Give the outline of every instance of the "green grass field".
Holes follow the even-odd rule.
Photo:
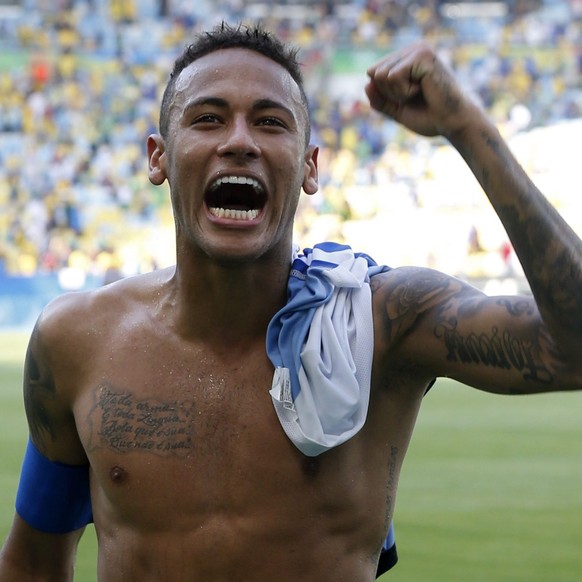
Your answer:
[[[582,578],[582,394],[559,394],[509,398],[479,393],[449,381],[441,381],[426,397],[402,476],[395,520],[400,559],[398,566],[382,579],[398,582],[575,582]],[[0,539],[4,539],[12,519],[14,498],[26,435],[21,393],[21,376],[26,338],[23,334],[0,334]],[[94,531],[88,528],[79,550],[76,582],[95,582],[96,545]]]

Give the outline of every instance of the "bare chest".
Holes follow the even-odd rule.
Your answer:
[[[152,351],[131,348],[94,358],[87,368],[75,413],[84,445],[89,454],[130,455],[134,453],[143,453],[167,458],[202,455],[204,447],[212,443],[214,448],[227,446],[229,438],[234,439],[253,418],[256,430],[264,430],[263,422],[269,424],[270,388],[272,368],[263,353],[251,354],[245,359],[236,362],[194,349],[177,349],[159,349]]]
[[[216,359],[211,354],[186,350],[158,350],[154,354],[132,349],[123,354],[105,354],[91,363],[84,376],[82,392],[75,409],[77,425],[92,467],[94,509],[96,515],[115,515],[118,521],[151,527],[163,527],[170,514],[177,524],[183,519],[183,528],[191,530],[198,523],[208,523],[219,516],[254,515],[272,516],[281,514],[281,508],[297,507],[297,492],[301,491],[305,511],[312,514],[329,513],[331,507],[346,515],[368,497],[367,478],[355,483],[353,465],[360,465],[360,447],[356,444],[322,458],[310,459],[301,455],[285,435],[274,410],[269,392],[274,371],[263,350],[241,360]]]

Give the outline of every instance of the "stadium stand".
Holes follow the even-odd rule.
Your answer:
[[[1,0],[0,5],[0,326],[25,308],[15,307],[14,296],[32,293],[43,301],[55,293],[92,286],[173,263],[173,228],[167,190],[150,186],[146,176],[145,137],[156,130],[159,98],[172,61],[192,34],[224,20],[231,22],[257,20],[300,47],[312,109],[314,140],[321,144],[321,192],[301,202],[296,238],[309,244],[328,238],[347,240],[393,266],[411,262],[433,266],[466,278],[520,281],[520,272],[505,236],[473,180],[443,141],[420,139],[369,111],[362,95],[366,67],[389,50],[424,37],[437,45],[502,128],[532,175],[577,231],[582,230],[582,214],[575,190],[580,166],[574,159],[582,129],[582,2],[561,0],[470,2],[375,0],[280,1],[274,4],[249,0],[134,0]]]

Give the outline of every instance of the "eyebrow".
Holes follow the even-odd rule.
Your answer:
[[[186,112],[194,108],[207,105],[215,106],[220,108],[224,108],[228,105],[227,101],[221,98],[217,97],[207,96],[209,97],[201,97],[188,101],[183,108],[183,112]]]

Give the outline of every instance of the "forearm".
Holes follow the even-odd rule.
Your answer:
[[[481,111],[475,111],[475,121],[448,138],[466,161],[483,188],[504,226],[521,263],[543,318],[564,354],[580,358],[582,341],[582,241],[541,193],[523,170],[494,126]]]
[[[43,533],[28,526],[20,517],[16,515],[10,532],[0,552],[0,581],[5,582],[72,582],[77,545],[83,530],[79,530],[68,534],[55,535]]]
[[[8,551],[3,551],[0,555],[0,580],[4,582],[62,582],[73,581],[73,568],[66,570],[56,570],[52,567],[48,570],[41,568],[36,568],[25,560],[23,555],[13,555]]]
[[[58,572],[53,575],[42,572],[31,571],[30,568],[24,566],[23,564],[10,562],[8,558],[0,557],[0,579],[3,582],[62,582],[73,581],[73,574],[71,570],[70,574]]]

